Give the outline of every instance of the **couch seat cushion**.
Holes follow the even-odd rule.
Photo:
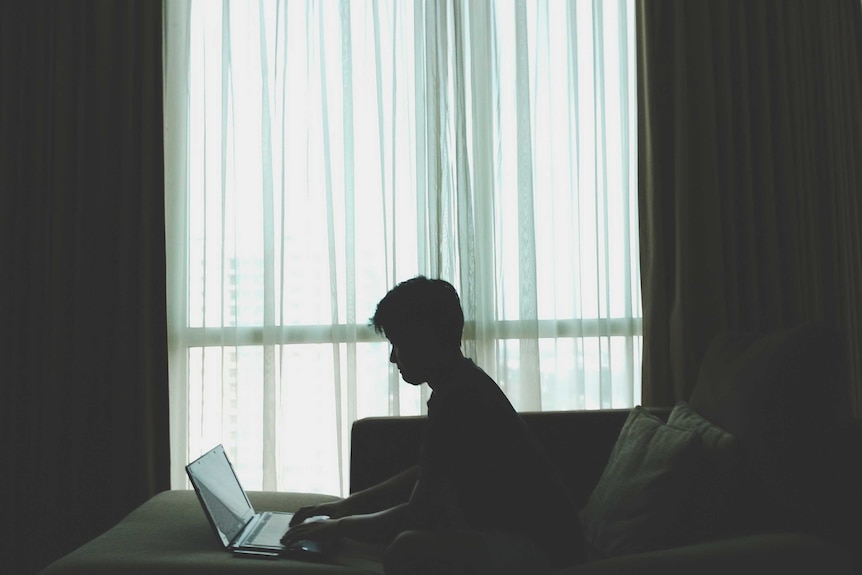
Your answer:
[[[158,494],[143,504],[105,533],[47,567],[41,575],[88,574],[145,574],[149,575],[172,574],[273,572],[297,574],[382,573],[378,563],[359,553],[346,552],[335,556],[329,564],[286,560],[238,559],[223,549],[208,523],[194,492],[190,490],[173,490]],[[249,497],[256,510],[295,511],[303,506],[336,499],[332,496],[292,493],[250,492]]]

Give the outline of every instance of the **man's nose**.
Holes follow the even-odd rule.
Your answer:
[[[396,351],[394,347],[392,347],[389,359],[390,362],[394,364],[397,363]]]

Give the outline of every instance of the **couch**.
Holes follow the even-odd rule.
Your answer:
[[[528,413],[521,414],[558,467],[583,512],[581,518],[591,556],[589,562],[563,570],[560,574],[737,573],[861,573],[862,518],[862,425],[845,413],[840,336],[824,324],[810,324],[768,335],[730,333],[718,336],[707,351],[692,396],[674,406],[646,409]],[[381,573],[376,550],[348,544],[328,563],[233,558],[218,545],[192,491],[174,490],[158,494],[99,537],[47,567],[42,575],[100,573],[239,573],[269,571],[287,573]],[[352,429],[350,485],[352,492],[368,487],[415,463],[424,417],[379,417],[357,420]],[[249,495],[257,509],[288,510],[333,498],[327,495],[253,492]],[[718,442],[687,428],[682,412],[721,436]]]

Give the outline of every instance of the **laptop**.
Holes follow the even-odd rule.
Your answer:
[[[325,544],[311,541],[301,541],[286,549],[279,540],[288,529],[293,514],[284,512],[256,512],[238,479],[222,445],[218,445],[187,465],[186,470],[207,518],[223,547],[237,556],[257,558],[271,558],[286,557],[320,561],[326,554]]]

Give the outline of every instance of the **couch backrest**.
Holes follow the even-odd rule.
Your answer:
[[[560,471],[578,507],[582,507],[597,483],[601,474],[605,467],[624,423],[630,412],[628,408],[614,410],[543,412],[530,412],[521,414],[540,442],[546,448],[547,454]],[[671,411],[667,409],[650,409],[654,413],[665,420]]]
[[[851,532],[856,551],[862,530],[857,519],[862,511],[862,441],[859,422],[850,417],[844,370],[843,336],[835,326],[821,322],[811,322],[780,331],[761,334],[737,332],[722,333],[713,340],[706,353],[689,404],[690,408],[739,439],[745,464],[739,475],[745,478],[742,496],[745,522],[757,529],[814,532],[837,540]]]
[[[596,484],[630,410],[617,410],[538,412],[525,412],[520,414],[546,450],[547,455],[560,471],[578,505],[582,506]],[[406,417],[378,417],[362,419],[354,423],[352,430],[350,477],[350,492],[358,491],[376,484],[417,463],[425,419],[421,416]],[[669,407],[650,410],[666,420],[670,411]]]

